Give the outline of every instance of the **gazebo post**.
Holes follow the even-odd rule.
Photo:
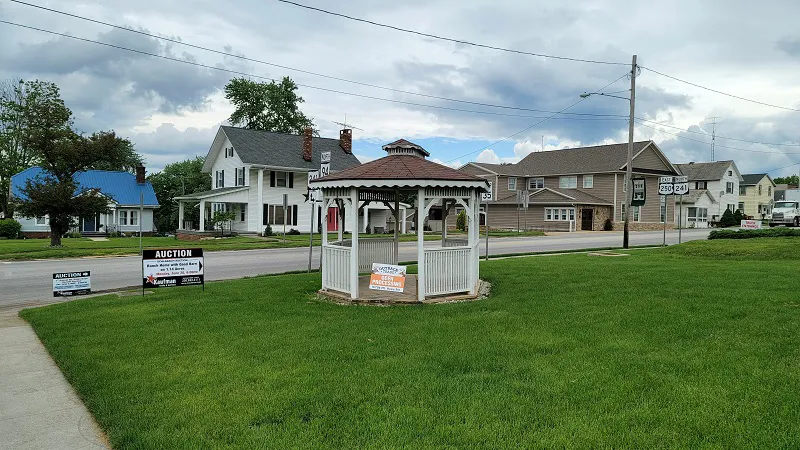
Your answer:
[[[479,213],[477,197],[475,188],[470,188],[469,207],[472,211],[470,218],[468,234],[468,241],[470,249],[469,273],[470,291],[470,295],[476,295],[477,280],[475,275],[477,272],[478,250],[477,246],[478,242],[479,218]]]
[[[442,213],[441,211],[442,230],[441,234],[442,238],[442,246],[444,247],[446,246],[447,232],[447,209],[448,201],[446,198],[442,198],[441,203]]]
[[[399,221],[401,216],[399,206],[399,190],[395,188],[394,195],[395,200],[394,203],[394,213],[395,217],[394,236],[394,240],[393,244],[394,248],[394,253],[393,264],[397,265],[399,261],[399,231],[400,223]]]
[[[358,188],[351,188],[351,217],[352,227],[350,273],[350,282],[351,298],[355,300],[359,298],[359,252],[358,237],[359,233],[358,220]]]
[[[418,255],[417,259],[418,263],[417,288],[418,288],[418,301],[422,302],[425,298],[425,265],[424,242],[424,223],[425,201],[425,188],[421,186],[418,190],[417,201],[417,221]]]
[[[327,267],[324,263],[325,259],[325,248],[328,243],[328,231],[327,227],[328,209],[328,200],[325,194],[325,190],[321,190],[322,194],[322,203],[321,222],[323,225],[321,232],[320,265],[322,274],[322,285],[323,289],[327,288],[326,276],[329,269]]]

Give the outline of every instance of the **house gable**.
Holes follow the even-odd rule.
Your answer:
[[[633,170],[642,169],[668,173],[676,173],[678,172],[677,168],[672,165],[666,157],[654,143],[651,142],[646,146],[636,154],[635,154],[632,160]],[[624,165],[619,169],[624,171],[625,167]]]

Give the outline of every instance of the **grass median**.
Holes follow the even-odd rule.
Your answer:
[[[719,258],[729,241],[708,241],[661,250],[640,250],[627,257],[574,255],[499,260],[481,264],[481,276],[494,284],[491,298],[471,303],[401,307],[340,306],[317,300],[313,294],[320,286],[319,274],[282,275],[208,284],[204,294],[197,288],[163,289],[143,298],[110,296],[79,300],[22,312],[117,448],[511,448],[743,448],[788,448],[800,441],[800,396],[796,395],[800,379],[800,304],[797,300],[799,260],[772,260],[756,256],[733,259]]]

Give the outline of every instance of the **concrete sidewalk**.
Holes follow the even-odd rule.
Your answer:
[[[104,435],[84,405],[51,358],[29,325],[18,316],[18,309],[0,309],[0,449],[105,449],[110,448]]]

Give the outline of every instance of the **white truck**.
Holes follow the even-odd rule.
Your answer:
[[[770,226],[784,225],[797,227],[800,226],[800,189],[789,189],[785,191],[784,200],[775,201],[770,222]]]

